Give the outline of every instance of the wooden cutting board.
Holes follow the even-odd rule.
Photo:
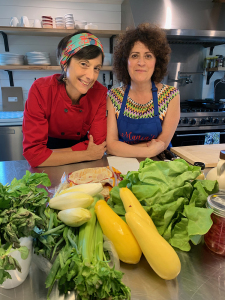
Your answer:
[[[185,159],[188,162],[193,165],[196,162],[203,162],[205,165],[205,167],[214,167],[217,165],[219,158],[220,152],[221,150],[225,150],[225,144],[211,144],[209,145],[196,145],[192,146],[172,147],[170,150],[174,153],[181,158]]]

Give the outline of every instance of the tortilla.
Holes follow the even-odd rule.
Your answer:
[[[97,167],[95,168],[89,168],[83,169],[73,172],[69,174],[68,180],[74,184],[94,183],[107,183],[112,184],[112,179],[110,178],[114,177],[111,171],[106,167]]]

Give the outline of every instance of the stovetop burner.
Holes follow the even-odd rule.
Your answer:
[[[196,108],[181,108],[181,110],[179,110],[183,113],[200,112],[223,112],[225,111],[224,107],[223,109],[212,109]]]
[[[195,104],[195,107],[194,107],[187,102],[181,102],[180,105],[180,109],[181,113],[201,112],[225,112],[225,108],[223,107],[219,108],[215,107],[215,103],[214,102],[210,104],[211,103],[207,103],[208,107],[204,107],[205,102],[201,103]]]

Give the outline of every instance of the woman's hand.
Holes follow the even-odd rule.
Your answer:
[[[165,144],[162,140],[158,139],[152,139],[151,141],[147,142],[147,146],[153,148],[154,148],[154,149],[157,153],[156,155],[160,153],[165,150],[166,145]]]
[[[88,156],[88,160],[94,160],[101,159],[103,156],[106,150],[106,142],[101,143],[103,144],[96,145],[93,140],[93,136],[91,134],[89,137],[89,142],[86,152],[87,150]]]

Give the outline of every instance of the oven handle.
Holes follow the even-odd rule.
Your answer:
[[[193,134],[195,133],[191,134],[176,134],[177,137],[181,137],[192,136],[203,136],[207,133]],[[220,132],[220,135],[225,134],[225,132]]]

